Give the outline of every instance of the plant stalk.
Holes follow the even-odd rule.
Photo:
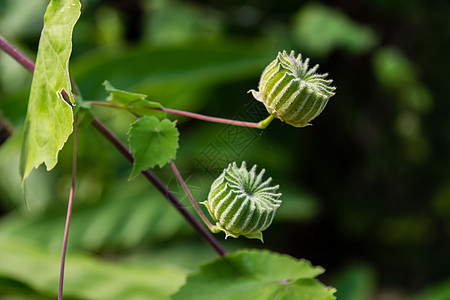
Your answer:
[[[77,114],[74,118],[73,135],[73,141],[74,145],[73,154],[72,184],[70,189],[69,196],[67,212],[64,235],[61,259],[60,274],[59,286],[58,295],[58,300],[63,300],[63,288],[65,265],[65,260],[67,251],[68,237],[72,210],[74,197],[75,185],[76,181],[77,165],[78,141],[78,137]]]
[[[30,72],[32,73],[34,72],[35,64],[28,58],[11,45],[9,42],[0,35],[0,48],[8,54],[26,69]]]
[[[219,123],[234,125],[235,126],[239,126],[255,128],[260,128],[260,124],[258,123],[233,120],[222,118],[207,116],[200,114],[189,112],[179,110],[164,108],[149,108],[155,110],[160,110],[169,113],[185,116],[190,117],[196,119],[212,122]]]
[[[159,179],[158,177],[148,170],[140,172],[172,203],[172,204],[187,220],[194,228],[216,251],[221,257],[228,253],[225,248],[216,240],[212,234],[205,229],[195,218],[179,201]],[[99,120],[95,119],[91,124],[112,143],[120,153],[128,159],[131,163],[135,160],[132,155],[124,144],[104,125]],[[24,55],[7,42],[1,35],[0,37],[0,49],[2,49],[23,66],[31,73],[33,73],[36,65]]]
[[[141,172],[161,193],[164,196],[168,199],[171,203],[185,218],[197,232],[199,234],[213,247],[220,256],[223,256],[227,254],[226,249],[216,240],[213,235],[204,228],[197,220],[181,203],[165,185],[161,182],[157,176],[147,169]],[[134,160],[133,155],[129,152],[128,148],[101,122],[98,119],[94,118],[92,124],[107,140],[111,142],[120,153],[132,164]]]
[[[228,124],[236,126],[240,126],[247,127],[263,129],[266,128],[273,119],[273,116],[271,115],[263,121],[257,123],[253,122],[240,121],[222,118],[208,116],[196,113],[189,112],[185,111],[172,109],[147,106],[135,105],[131,105],[131,108],[142,109],[156,110],[179,115],[185,116],[196,119],[217,123]],[[128,110],[130,107],[126,105],[118,104],[109,102],[101,101],[83,101],[92,105],[118,108]]]
[[[217,226],[212,225],[208,219],[203,213],[197,203],[194,199],[187,186],[176,166],[172,160],[170,164],[174,173],[190,201],[199,215],[200,217],[208,228],[209,228],[211,232]]]

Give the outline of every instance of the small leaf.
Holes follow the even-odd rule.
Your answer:
[[[157,118],[149,116],[145,116],[132,123],[128,132],[128,136],[130,149],[134,154],[134,161],[132,174],[130,176],[130,180],[142,171],[148,168],[152,168],[157,164],[161,167],[175,158],[178,145],[178,140],[179,132],[175,126],[176,122],[171,122],[167,119],[164,119],[160,122]]]
[[[104,80],[103,85],[105,86],[105,90],[110,93],[106,100],[109,101],[125,105],[130,112],[135,113],[141,116],[153,116],[159,119],[165,118],[165,112],[158,110],[147,109],[140,107],[144,106],[156,108],[164,108],[160,103],[147,100],[147,95],[143,94],[129,92],[117,89],[111,85],[110,81]]]
[[[202,266],[198,272],[188,276],[186,283],[173,297],[174,300],[207,300],[245,300],[286,299],[309,300],[333,300],[335,289],[326,287],[313,278],[325,271],[320,267],[313,267],[307,260],[298,260],[292,257],[266,251],[250,250],[227,256]]]
[[[72,34],[73,28],[80,15],[80,2],[76,0],[69,0],[65,1],[51,1],[44,16],[44,25],[39,43],[34,73],[28,105],[28,109],[24,127],[24,135],[21,156],[21,173],[24,181],[33,169],[44,163],[49,171],[56,165],[58,153],[63,147],[73,129],[73,115],[71,106],[65,101],[61,93],[63,89],[67,92],[69,103],[75,103],[71,92],[71,87],[68,69],[69,58],[72,50]]]
[[[121,104],[128,104],[131,102],[138,100],[145,100],[147,97],[147,95],[138,93],[134,93],[121,90],[115,88],[109,81],[105,80],[103,83],[104,87],[105,85],[105,90],[111,94],[107,97],[107,100]]]

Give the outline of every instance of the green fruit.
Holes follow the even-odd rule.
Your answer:
[[[296,58],[293,50],[288,56],[286,51],[278,53],[277,58],[268,65],[262,73],[258,87],[259,91],[250,90],[255,99],[263,103],[270,114],[275,117],[286,123],[296,127],[302,127],[310,125],[309,122],[318,116],[323,110],[328,102],[329,98],[335,94],[335,87],[330,86],[332,80],[326,80],[327,74],[316,74],[319,65],[316,65],[312,68],[308,70],[309,58],[303,61],[300,53]]]
[[[282,193],[275,193],[279,186],[270,186],[271,178],[263,181],[264,169],[258,174],[256,174],[256,165],[253,166],[249,172],[244,161],[239,169],[234,161],[223,172],[213,183],[207,201],[202,202],[207,208],[211,216],[216,223],[216,228],[215,232],[223,231],[228,236],[236,238],[241,235],[250,238],[254,238],[262,240],[262,231],[268,228],[272,221],[276,211],[282,202],[279,199]]]

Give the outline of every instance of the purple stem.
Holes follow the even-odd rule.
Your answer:
[[[212,235],[209,231],[208,232],[181,203],[159,179],[159,178],[149,170],[146,170],[141,172],[171,203],[185,218],[194,228],[216,251],[221,257],[227,254],[226,250]],[[92,124],[104,137],[108,139],[123,156],[132,164],[134,160],[133,156],[125,145],[102,123],[98,119],[94,118]]]
[[[166,108],[146,106],[142,106],[136,105],[134,108],[155,110],[162,111],[169,113],[185,116],[192,118],[211,122],[227,124],[232,124],[230,125],[249,127],[262,129],[260,122],[258,123],[233,120],[222,118],[208,116],[196,113],[189,112],[178,110]],[[89,103],[93,105],[102,106],[115,107],[125,109],[127,109],[126,106],[118,104],[108,102],[100,101],[84,101],[85,103]]]
[[[32,73],[34,72],[35,64],[29,59],[10,44],[0,35],[0,49],[2,49],[19,63],[26,69]]]
[[[63,300],[63,285],[64,279],[65,261],[67,249],[68,237],[71,215],[73,204],[74,195],[76,179],[77,167],[78,138],[77,114],[74,119],[73,141],[74,145],[73,159],[72,182],[70,190],[69,197],[67,212],[65,227],[63,242],[61,261],[60,274],[59,288],[58,295],[58,300]]]
[[[171,161],[170,164],[175,175],[182,186],[183,189],[188,197],[190,201],[201,218],[208,227],[210,230],[214,227],[203,213],[197,203],[194,199],[181,175],[173,161]]]
[[[193,118],[211,122],[229,124],[237,126],[251,127],[256,128],[260,128],[260,124],[259,123],[251,122],[239,121],[221,118],[207,116],[195,113],[188,112],[179,110],[164,108],[153,108],[156,110],[161,110],[168,113],[176,114]]]
[[[187,220],[202,237],[217,251],[219,255],[223,256],[227,254],[226,249],[216,240],[212,234],[205,229],[193,216],[155,175],[150,170],[146,170],[141,172],[173,205]],[[94,127],[108,139],[118,150],[121,154],[127,158],[130,162],[134,161],[133,157],[126,146],[107,128],[98,120],[94,119],[92,123]],[[34,71],[34,63],[13,47],[2,37],[0,35],[0,49],[2,49],[33,74]],[[73,199],[73,192],[72,188],[70,193]],[[71,210],[71,204],[69,200],[69,207]],[[68,210],[68,215],[70,218],[70,210]],[[68,232],[68,226],[66,226],[67,234]]]

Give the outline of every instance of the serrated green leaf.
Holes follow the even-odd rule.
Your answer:
[[[313,267],[307,260],[299,260],[289,256],[265,251],[251,250],[229,255],[202,266],[199,271],[188,276],[186,283],[173,297],[174,300],[204,300],[254,300],[277,299],[318,300],[334,300],[334,289],[326,287],[313,278],[325,271],[320,267]]]
[[[294,300],[333,300],[337,298],[333,294],[335,293],[335,289],[326,287],[318,281],[314,279],[299,279],[294,282],[279,286],[277,291],[273,298],[262,298],[260,299],[281,300],[291,299]]]
[[[152,168],[158,164],[161,167],[175,158],[178,147],[178,139],[179,133],[175,125],[176,123],[166,119],[159,121],[157,118],[149,116],[145,116],[132,123],[128,132],[128,137],[130,150],[134,153],[134,161],[132,173],[130,176],[130,180],[147,168]]]
[[[73,115],[71,106],[65,102],[61,94],[62,89],[68,92],[71,104],[75,102],[71,93],[71,87],[68,69],[69,58],[72,50],[72,34],[73,28],[80,15],[80,4],[79,0],[58,1],[52,0],[49,5],[44,16],[44,27],[41,34],[38,50],[25,123],[21,157],[21,173],[24,181],[33,168],[45,163],[47,170],[51,170],[57,163],[58,152],[62,149],[72,131]]]
[[[104,86],[106,91],[110,93],[111,94],[107,97],[107,101],[115,102],[121,104],[128,104],[131,102],[138,100],[145,100],[147,97],[147,95],[138,93],[134,93],[121,90],[115,88],[109,81],[105,80],[103,83]]]
[[[153,116],[159,119],[165,118],[166,113],[164,111],[142,108],[143,106],[157,108],[164,108],[160,103],[147,100],[147,95],[143,94],[129,92],[117,89],[111,85],[110,81],[104,80],[103,85],[105,86],[105,90],[110,93],[106,100],[109,101],[125,105],[130,112],[135,113],[141,116]]]

